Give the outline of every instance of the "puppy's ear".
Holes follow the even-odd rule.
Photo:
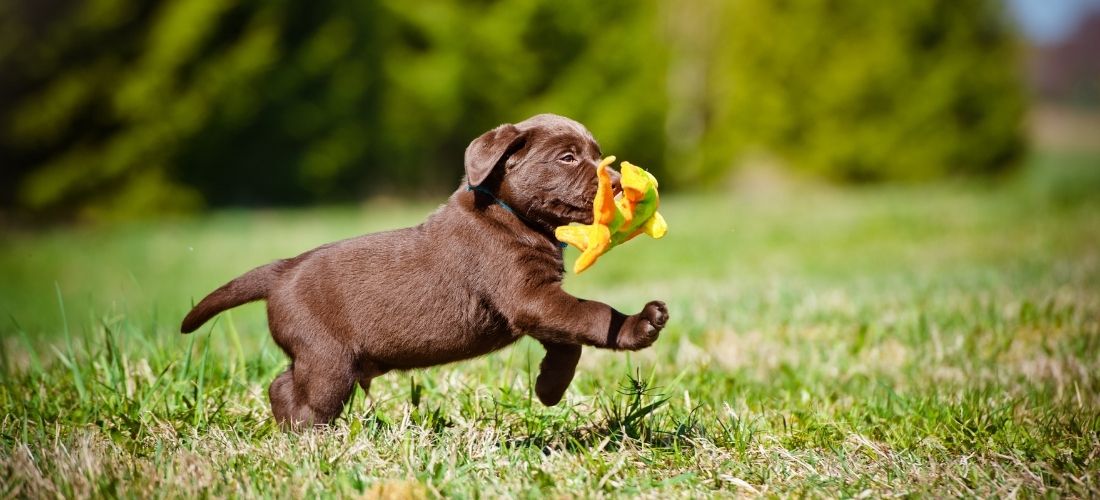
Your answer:
[[[512,124],[503,124],[485,133],[470,143],[465,152],[465,167],[468,183],[472,186],[479,186],[497,166],[502,164],[513,154],[524,146],[526,141],[526,134]]]

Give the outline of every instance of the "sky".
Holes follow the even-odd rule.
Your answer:
[[[1100,10],[1100,0],[1006,0],[1010,11],[1027,37],[1036,42],[1043,43],[1057,42],[1072,33],[1081,19],[1089,12],[1093,10]]]

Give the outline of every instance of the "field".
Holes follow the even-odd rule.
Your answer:
[[[369,398],[360,391],[335,427],[298,434],[282,433],[270,420],[265,387],[287,362],[269,337],[260,303],[237,309],[190,336],[179,335],[177,324],[193,300],[252,266],[359,233],[414,224],[434,207],[388,203],[297,211],[235,212],[107,226],[5,231],[0,244],[0,497],[314,495],[423,496],[620,496],[677,497],[765,495],[854,496],[1100,496],[1100,163],[1094,155],[1041,155],[1015,176],[988,184],[961,182],[915,187],[832,188],[766,178],[745,189],[666,197],[662,207],[672,231],[664,241],[639,240],[612,252],[587,273],[566,278],[567,290],[632,313],[654,297],[668,301],[673,321],[652,349],[630,354],[587,349],[564,404],[546,409],[531,394],[541,348],[530,340],[481,359],[417,372],[391,373],[375,381]]]

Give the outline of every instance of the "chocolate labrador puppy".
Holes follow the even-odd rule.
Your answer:
[[[266,299],[269,325],[274,340],[292,360],[290,367],[270,384],[269,397],[276,420],[287,427],[330,423],[341,413],[357,382],[367,391],[372,378],[390,371],[427,367],[476,357],[502,348],[529,334],[546,347],[535,389],[541,403],[557,405],[571,381],[583,346],[636,351],[652,344],[668,320],[668,309],[660,300],[647,303],[640,313],[627,316],[603,303],[575,298],[561,289],[564,270],[562,249],[553,235],[553,228],[573,222],[591,223],[601,149],[585,126],[567,118],[544,113],[514,125],[504,124],[475,139],[465,151],[465,179],[448,201],[418,226],[367,235],[333,243],[253,269],[206,296],[182,321],[181,332],[191,333],[217,313],[250,301]]]

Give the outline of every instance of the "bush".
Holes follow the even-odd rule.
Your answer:
[[[492,126],[540,112],[557,112],[587,123],[606,150],[654,170],[666,188],[699,185],[719,178],[746,152],[761,150],[780,156],[793,167],[844,180],[927,179],[951,173],[987,173],[1009,167],[1022,152],[1021,121],[1024,105],[1015,68],[1013,41],[994,0],[883,2],[870,0],[775,2],[769,0],[607,1],[562,0],[295,2],[176,0],[102,0],[0,3],[0,207],[38,215],[104,217],[218,205],[294,204],[341,201],[392,190],[441,192],[456,185],[466,142]]]
[[[718,174],[728,167],[729,155],[757,148],[780,156],[792,167],[846,181],[897,180],[925,180],[951,174],[985,174],[1007,169],[1018,162],[1025,146],[1022,125],[1025,105],[1015,39],[996,0],[935,0],[887,3],[876,0],[811,0],[799,1],[741,0],[725,4],[707,95],[714,114],[700,149],[708,153],[700,169],[702,174]]]
[[[0,14],[0,64],[6,71],[0,86],[0,162],[5,163],[0,201],[34,214],[82,214],[95,217],[217,205],[289,204],[345,200],[394,189],[440,191],[456,186],[462,171],[462,153],[467,143],[488,128],[546,110],[570,115],[589,124],[602,138],[608,151],[630,151],[631,160],[658,167],[664,151],[662,92],[664,63],[655,37],[655,1],[618,0],[609,2],[504,0],[499,2],[395,1],[243,2],[91,0],[81,3],[4,3]]]

